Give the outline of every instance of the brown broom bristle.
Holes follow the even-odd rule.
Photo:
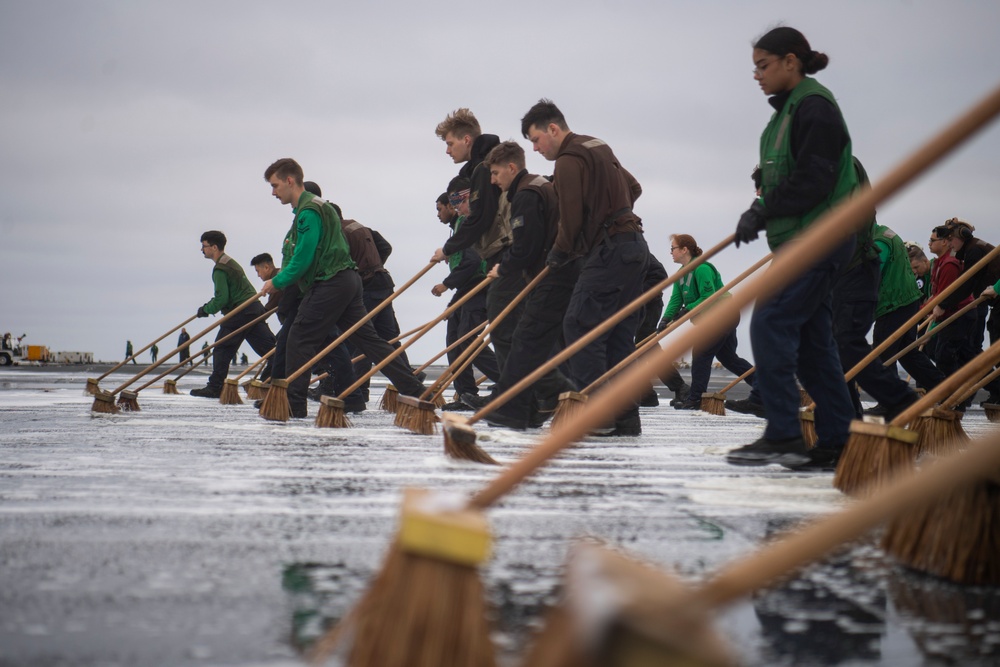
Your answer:
[[[220,393],[219,400],[220,404],[227,405],[242,405],[243,402],[239,394],[239,386],[236,380],[227,378],[224,382],[224,385]]]
[[[802,436],[808,448],[815,447],[818,437],[815,426],[815,415],[813,410],[803,408],[799,411]]]
[[[1000,404],[994,404],[984,403],[983,406],[987,419],[991,422],[1000,422]]]
[[[397,400],[398,407],[394,424],[416,434],[425,435],[433,435],[437,429],[436,425],[439,420],[435,411],[434,403],[410,396],[400,395]]]
[[[172,379],[167,379],[164,384],[163,391],[164,394],[175,395],[179,394],[176,385],[176,380]]]
[[[140,411],[140,407],[138,403],[136,392],[126,390],[121,393],[118,402],[118,407],[123,411],[135,412]]]
[[[923,413],[911,424],[910,429],[920,435],[917,442],[915,457],[927,455],[943,456],[963,449],[972,440],[965,431],[961,422],[961,413],[951,410],[939,408],[933,408]]]
[[[272,381],[269,389],[260,407],[260,416],[265,419],[272,421],[278,421],[287,422],[290,417],[290,407],[287,396],[287,390],[288,384],[286,380],[282,379]]]
[[[882,485],[903,469],[913,466],[915,458],[915,447],[918,437],[917,433],[889,424],[876,424],[854,420],[850,425],[850,434],[834,475],[833,485],[847,495],[858,497],[867,495]]]
[[[443,395],[436,395],[433,399],[433,403],[435,408],[440,409],[446,404],[446,400]]]
[[[344,401],[334,397],[325,395],[320,397],[320,405],[315,422],[316,427],[321,428],[349,428],[352,426],[346,415],[344,408],[345,406]]]
[[[245,394],[246,393],[247,393],[251,384],[254,381],[251,379],[249,379],[240,384],[241,388],[243,388]]]
[[[881,547],[907,566],[964,585],[1000,586],[1000,483],[995,479],[955,489],[943,499],[902,514],[888,524]]]
[[[558,398],[557,406],[553,414],[551,426],[556,427],[562,422],[577,413],[585,404],[588,399],[587,395],[575,391],[561,392]]]
[[[722,416],[726,416],[725,403],[726,394],[712,393],[702,393],[700,408],[703,411],[713,415]]]
[[[256,380],[252,380],[249,386],[246,390],[247,398],[250,400],[259,400],[265,398],[268,390],[268,385],[262,381]]]
[[[807,407],[813,404],[813,402],[811,398],[805,389],[800,389],[800,407]]]
[[[344,664],[350,667],[495,667],[494,647],[490,638],[491,629],[484,591],[476,566],[488,556],[488,534],[485,517],[475,512],[439,513],[409,511],[413,490],[408,490],[398,538],[391,547],[380,571],[363,597],[343,621],[315,643],[307,659],[314,665],[323,664],[343,640],[349,641]],[[482,531],[487,546],[472,544],[480,540],[469,535]]]
[[[114,395],[109,392],[102,390],[98,390],[94,397],[94,401],[91,408],[92,412],[107,414],[116,414],[121,412],[115,403]]]
[[[444,441],[445,454],[451,458],[485,464],[500,465],[491,455],[477,445],[475,432],[464,418],[452,413],[444,413],[441,418]]]
[[[397,413],[399,408],[398,405],[398,391],[394,386],[390,384],[386,388],[381,398],[379,406],[380,409],[387,412]]]
[[[85,395],[96,395],[100,391],[99,384],[98,380],[94,378],[88,378],[86,383],[85,390]]]

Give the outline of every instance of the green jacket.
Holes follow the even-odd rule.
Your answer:
[[[674,318],[683,306],[689,311],[696,307],[724,286],[721,276],[715,267],[710,262],[704,262],[698,266],[691,272],[679,279],[673,286],[673,291],[663,314],[663,319],[669,320]]]
[[[876,224],[874,234],[874,241],[879,250],[881,273],[877,306],[875,315],[876,319],[921,299],[921,293],[916,284],[905,245],[902,240],[894,231],[883,225]]]
[[[242,267],[229,256],[223,253],[213,268],[212,277],[214,288],[214,297],[202,306],[203,310],[210,315],[219,312],[226,314],[231,310],[256,295],[256,291],[249,282]]]
[[[810,95],[819,95],[839,109],[831,92],[812,78],[806,77],[792,90],[781,111],[775,112],[761,136],[760,147],[760,163],[762,182],[762,191],[764,195],[788,178],[795,168],[795,160],[791,150],[790,136],[792,119],[800,101]],[[802,216],[776,217],[768,220],[766,226],[768,244],[773,251],[797,234],[857,188],[858,179],[853,165],[851,144],[849,140],[840,157],[838,176],[834,189],[826,200]]]
[[[303,192],[293,212],[295,217],[282,245],[282,269],[271,281],[276,289],[284,289],[296,282],[303,294],[315,282],[326,280],[346,269],[355,269],[356,265],[351,258],[348,244],[342,230],[340,219],[333,207],[326,201],[308,192]]]
[[[452,272],[461,264],[463,257],[464,250],[460,250],[446,257],[449,268]],[[488,272],[487,264],[486,260],[481,260],[479,268],[475,274],[476,277],[485,277]],[[452,233],[456,233],[465,220],[465,216],[460,216],[455,223]]]

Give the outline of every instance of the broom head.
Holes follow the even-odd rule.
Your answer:
[[[246,389],[247,398],[251,400],[259,400],[265,398],[269,387],[268,383],[258,380],[252,380],[250,384]]]
[[[496,460],[476,444],[476,433],[468,423],[467,419],[455,413],[445,412],[441,418],[444,441],[445,454],[449,457],[455,459],[485,464],[498,465]]]
[[[290,407],[287,396],[287,390],[288,384],[287,380],[281,379],[279,380],[273,380],[263,401],[260,408],[260,416],[267,420],[287,422],[290,417]]]
[[[436,431],[436,425],[439,420],[436,414],[434,403],[415,397],[399,395],[397,399],[398,405],[394,424],[417,434],[424,435],[433,435]]]
[[[1000,422],[1000,404],[994,404],[984,403],[983,406],[987,419],[991,422],[995,423]]]
[[[315,425],[320,428],[347,428],[351,427],[351,423],[346,417],[344,401],[335,397],[323,395],[320,399],[320,405],[315,422]]]
[[[120,412],[119,408],[116,405],[114,395],[107,391],[98,389],[94,396],[94,400],[91,408],[92,412],[107,414],[116,414]]]
[[[242,405],[243,402],[239,394],[239,386],[237,380],[233,379],[225,379],[223,388],[220,393],[219,400],[220,404],[227,405]]]
[[[924,412],[910,425],[910,429],[919,435],[916,447],[915,458],[926,454],[938,456],[946,455],[963,449],[970,440],[962,425],[962,419],[963,413],[945,408],[935,407]]]
[[[385,390],[380,400],[379,407],[383,411],[395,413],[398,411],[398,400],[399,394],[395,386],[390,384],[386,386]]]
[[[321,664],[337,647],[338,642],[348,637],[352,638],[345,664],[355,667],[496,667],[482,584],[475,568],[490,557],[491,539],[485,516],[478,512],[461,509],[464,501],[417,489],[406,489],[399,532],[382,568],[364,597],[342,622],[347,624],[346,632],[337,626],[315,644],[309,658],[313,664]]]
[[[99,387],[99,383],[97,379],[93,378],[88,378],[86,383],[85,392],[86,395],[96,395],[100,391]]]
[[[552,417],[552,427],[556,427],[563,421],[571,417],[577,410],[581,409],[588,399],[587,395],[580,392],[572,391],[559,393],[557,405]]]
[[[133,391],[125,390],[121,394],[118,400],[118,407],[123,411],[129,411],[136,412],[141,410],[137,399],[137,392]]]
[[[177,388],[175,379],[167,379],[164,383],[163,394],[175,395],[179,394]]]
[[[726,395],[719,393],[702,393],[700,408],[703,411],[713,415],[722,416],[726,415],[725,405]]]
[[[818,441],[818,437],[815,426],[815,414],[813,410],[805,407],[799,410],[801,428],[803,440],[805,441],[807,448],[813,448]]]
[[[882,485],[903,469],[913,465],[918,434],[903,428],[889,424],[878,424],[854,420],[850,426],[850,434],[834,475],[833,485],[847,495],[858,497],[865,496]]]

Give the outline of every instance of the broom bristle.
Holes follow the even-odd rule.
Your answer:
[[[287,396],[287,388],[288,384],[286,380],[274,380],[271,385],[260,407],[260,416],[265,419],[272,421],[278,421],[287,422],[290,417],[290,407]]]
[[[136,412],[141,410],[137,399],[137,393],[133,391],[126,391],[121,392],[118,402],[118,407],[123,411]]]
[[[858,421],[852,421],[850,429],[850,435],[834,476],[833,485],[847,495],[858,497],[867,495],[882,486],[904,469],[912,466],[915,459],[915,447],[918,437],[917,433],[889,424],[876,424]]]
[[[907,566],[964,585],[1000,586],[1000,485],[995,481],[985,481],[956,489],[943,499],[920,507],[902,514],[888,524],[882,543],[883,549]]]
[[[569,391],[559,394],[557,405],[552,417],[551,427],[555,428],[565,420],[570,418],[580,410],[585,404],[587,400],[587,395],[579,392]]]
[[[961,413],[951,410],[939,408],[934,408],[920,415],[909,428],[920,435],[917,442],[915,457],[927,455],[943,456],[964,449],[966,445],[971,439],[964,430],[961,421]]]
[[[98,380],[94,378],[88,378],[86,383],[85,390],[85,395],[96,395],[100,391],[99,384]]]
[[[235,379],[225,379],[223,388],[220,393],[219,400],[220,404],[227,405],[242,405],[243,402],[239,394],[239,385]]]
[[[386,388],[381,398],[379,406],[380,409],[387,412],[398,413],[399,408],[398,403],[398,391],[394,386],[390,384]]]
[[[703,393],[701,400],[700,409],[712,415],[722,416],[726,416],[725,403],[725,395],[717,393]]]
[[[438,418],[433,403],[415,397],[400,395],[397,400],[398,407],[394,423],[416,434],[425,435],[433,435],[437,429]]]
[[[179,394],[176,384],[176,380],[172,379],[167,379],[164,384],[163,392],[164,394],[175,395]]]
[[[985,403],[983,406],[987,419],[992,423],[1000,422],[1000,404],[991,404]]]
[[[320,399],[320,405],[315,422],[316,427],[321,428],[350,428],[351,424],[346,415],[344,408],[345,405],[343,401],[334,397],[323,395]]]
[[[475,432],[463,417],[450,413],[444,413],[441,418],[444,437],[444,446],[445,454],[451,458],[485,464],[500,465],[491,455],[477,445]]]
[[[98,390],[94,397],[94,400],[91,409],[94,412],[105,414],[118,414],[120,411],[115,402],[114,395],[109,392],[102,390]]]
[[[436,395],[433,399],[433,403],[436,409],[440,409],[446,404],[446,400],[443,395]]]
[[[246,390],[247,398],[251,400],[259,400],[265,398],[267,393],[268,387],[264,382],[257,380],[253,380],[247,388]]]
[[[811,406],[813,402],[807,391],[804,389],[800,389],[800,407],[806,407]]]
[[[814,448],[818,440],[818,435],[815,426],[815,416],[814,411],[806,409],[800,409],[800,423],[803,439],[809,449]]]

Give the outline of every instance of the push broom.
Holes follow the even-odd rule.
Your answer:
[[[893,364],[912,350],[918,347],[922,347],[935,335],[970,311],[976,308],[988,298],[981,296],[964,306],[911,343],[891,358],[884,362],[885,367]],[[973,275],[970,271],[966,273],[970,276]]]
[[[567,417],[573,410],[581,408],[590,393],[636,359],[651,350],[663,339],[686,322],[694,318],[721,299],[726,297],[730,291],[772,259],[773,255],[769,253],[720,289],[716,291],[699,304],[674,321],[662,331],[650,335],[629,355],[603,374],[588,386],[579,392],[564,392],[561,396],[553,418],[553,424]]]
[[[176,395],[179,393],[176,385],[177,381],[206,362],[211,357],[211,353],[208,353],[196,362],[192,364],[185,370],[173,378],[165,380],[164,385],[164,394],[169,394]]]
[[[384,391],[379,404],[379,409],[388,412],[396,413],[397,407],[398,390],[390,383]],[[414,334],[425,325],[421,325],[403,334],[395,340],[399,340]],[[419,372],[415,370],[415,375]]]
[[[942,402],[940,406],[927,410],[918,417],[911,428],[919,433],[919,439],[916,444],[916,458],[926,455],[938,456],[949,453],[953,448],[971,440],[961,425],[964,413],[954,408],[971,398],[986,385],[1000,377],[1000,368],[997,368],[981,379],[973,379],[947,399]]]
[[[957,453],[921,470],[904,472],[870,498],[795,529],[725,566],[699,584],[686,584],[675,577],[600,546],[585,545],[576,548],[568,568],[563,602],[553,616],[555,623],[543,629],[521,667],[619,667],[645,665],[732,665],[732,657],[711,630],[713,612],[772,584],[889,521],[885,547],[904,563],[965,583],[997,585],[1000,576],[1000,435],[977,442],[968,452]],[[903,524],[919,524],[922,540],[893,529]],[[948,529],[951,516],[973,518],[950,522],[965,529]],[[988,485],[994,490],[990,496],[974,493]],[[928,526],[937,523],[943,531],[935,536]],[[948,502],[960,496],[965,503]],[[928,517],[916,523],[913,516]],[[889,538],[897,539],[900,550]]]
[[[167,375],[184,366],[189,361],[185,360],[176,364],[136,389],[132,391],[122,391],[118,404],[119,408],[129,411],[140,411],[137,398],[139,393]],[[277,308],[272,308],[242,326],[203,348],[191,356],[192,360],[198,356],[206,356],[219,345],[245,332],[274,313]]]
[[[1000,340],[940,383],[887,424],[874,424],[855,420],[851,423],[850,434],[834,476],[833,485],[847,495],[864,495],[885,482],[899,468],[911,467],[915,461],[920,433],[907,426],[923,413],[956,392],[969,380],[981,378],[986,368],[991,368],[1000,358]]]
[[[220,393],[219,402],[224,405],[241,405],[243,402],[239,394],[240,380],[258,367],[263,368],[264,363],[273,356],[276,348],[273,348],[233,379],[225,379],[223,388]]]
[[[728,392],[755,372],[756,367],[754,366],[732,381],[716,393],[707,393],[702,395],[701,410],[713,415],[722,416],[726,416],[725,406],[726,396]]]
[[[142,348],[97,378],[88,378],[85,390],[86,393],[91,395],[96,394],[100,391],[99,386],[100,381],[112,373],[120,369],[130,361],[134,360],[143,352],[149,349],[154,345],[186,325],[195,319],[198,315],[193,315]]]
[[[380,312],[391,304],[396,298],[408,289],[432,268],[436,263],[430,262],[405,283],[386,298],[299,369],[286,378],[280,379],[272,379],[266,395],[260,407],[260,414],[262,418],[272,421],[288,421],[290,414],[290,408],[287,397],[287,387],[303,374],[310,371],[312,367],[339,345],[356,332]]]
[[[740,310],[754,298],[768,299],[820,259],[826,249],[844,242],[871,216],[871,210],[1000,113],[1000,88],[870,189],[843,202],[782,247],[776,255],[772,267],[749,286],[705,314],[697,332],[685,331],[660,351],[643,357],[592,396],[590,408],[551,430],[550,435],[468,501],[436,495],[406,503],[399,533],[379,574],[358,605],[345,616],[345,629],[334,629],[331,634],[341,640],[349,635],[352,640],[345,663],[350,667],[478,667],[495,665],[476,566],[487,558],[489,537],[483,512],[563,450],[640,398],[651,378],[658,376],[702,337],[720,335],[736,324]],[[850,518],[873,522],[890,510],[904,510],[935,486],[921,477],[906,487],[910,494],[895,502],[884,500]],[[748,579],[743,568],[735,567],[700,591],[695,601],[711,606]],[[972,449],[957,460],[968,465],[961,470],[975,477],[1000,457],[1000,447]],[[827,542],[840,543],[839,524],[827,524],[800,541],[804,549],[824,554]],[[789,569],[779,556],[755,560],[760,567],[773,568],[776,576]],[[336,645],[321,638],[311,656],[321,661]],[[946,488],[952,479],[939,483]]]
[[[194,336],[183,346],[178,347],[162,357],[135,376],[112,391],[97,390],[91,410],[98,413],[117,414],[119,410],[114,401],[115,395],[126,389],[139,379],[164,363],[170,358],[178,353],[184,348],[241,312],[264,295],[262,291],[236,307],[217,321]]]

